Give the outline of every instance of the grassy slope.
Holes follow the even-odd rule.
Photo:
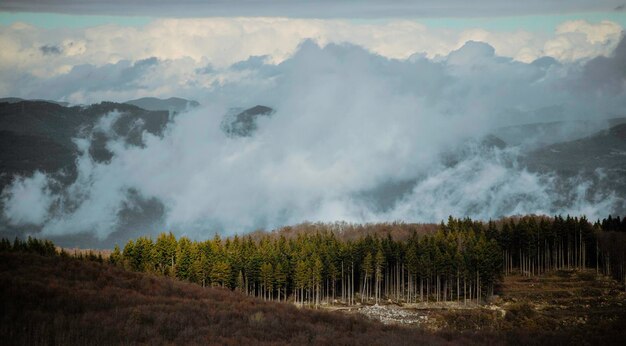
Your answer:
[[[318,311],[300,310],[291,305],[265,302],[222,289],[205,289],[196,285],[139,273],[128,272],[112,266],[66,258],[47,258],[28,254],[0,253],[0,339],[2,344],[95,344],[99,345],[108,344],[285,344],[439,344],[446,343],[445,339],[422,332],[398,327],[386,326],[355,317]]]
[[[514,325],[531,331],[565,335],[569,344],[582,343],[586,344],[621,345],[626,339],[626,295],[621,284],[605,276],[596,276],[595,270],[573,271],[558,271],[550,274],[528,278],[516,276],[505,278],[502,295],[508,313],[504,320],[509,321],[509,328]]]

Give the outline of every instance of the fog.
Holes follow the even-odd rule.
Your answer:
[[[78,178],[70,186],[62,187],[53,177],[40,173],[18,179],[2,193],[5,217],[12,226],[21,226],[47,238],[89,235],[106,245],[135,233],[150,234],[167,231],[196,238],[208,238],[215,233],[232,234],[308,221],[374,222],[378,221],[437,222],[449,215],[486,219],[519,214],[584,214],[593,219],[624,207],[624,196],[592,189],[593,183],[585,178],[563,178],[554,173],[532,173],[519,164],[519,158],[537,139],[532,137],[504,147],[491,144],[483,138],[504,126],[537,122],[585,120],[597,123],[626,111],[622,66],[626,53],[618,48],[602,67],[602,79],[585,77],[598,60],[563,62],[547,59],[526,63],[497,55],[491,45],[471,41],[447,55],[431,58],[418,54],[405,59],[389,59],[352,44],[330,44],[322,47],[312,40],[303,41],[292,56],[277,64],[262,60],[235,65],[227,71],[246,71],[245,78],[226,80],[198,93],[201,107],[176,115],[161,137],[143,132],[143,146],[130,146],[122,139],[110,134],[107,146],[114,156],[109,162],[96,162],[89,156],[90,134],[74,139],[82,154],[76,160]],[[222,130],[223,117],[234,107],[250,107],[260,104],[276,110],[270,117],[259,117],[256,131],[249,137],[227,136]],[[108,132],[119,115],[106,113],[94,131]],[[572,126],[571,136],[585,134],[579,126]],[[147,218],[146,222],[128,222],[134,217]],[[618,73],[622,84],[614,82]]]

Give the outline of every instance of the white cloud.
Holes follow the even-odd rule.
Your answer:
[[[596,24],[592,24],[582,20],[575,20],[573,21],[569,21],[562,24],[557,27],[556,32],[558,35],[572,33],[581,33],[585,35],[587,41],[591,44],[601,43],[603,44],[620,37],[622,30],[621,26],[616,23],[606,20]]]
[[[543,50],[544,55],[553,57],[562,61],[569,61],[588,58],[600,55],[607,55],[611,53],[615,47],[615,43],[621,38],[623,28],[616,23],[608,21],[603,21],[597,24],[592,24],[583,20],[567,21],[557,27],[555,37],[545,42]]]
[[[55,199],[49,188],[49,181],[47,176],[40,172],[35,172],[30,178],[18,178],[7,188],[2,193],[2,200],[4,207],[4,214],[10,224],[19,225],[39,225],[45,222],[50,211],[50,207]]]
[[[620,39],[621,27],[616,23],[605,21],[595,24],[580,20],[562,23],[552,35],[522,31],[490,31],[479,28],[464,30],[430,28],[416,21],[402,20],[391,20],[379,22],[365,21],[273,18],[190,18],[186,19],[158,19],[142,27],[111,25],[71,29],[45,29],[18,23],[0,28],[0,73],[4,74],[0,86],[0,93],[9,96],[38,97],[52,97],[79,102],[93,102],[105,97],[120,100],[142,95],[167,96],[175,90],[191,84],[205,86],[230,76],[213,73],[211,77],[198,75],[195,70],[210,65],[218,72],[233,74],[226,67],[254,56],[267,56],[267,63],[277,64],[290,57],[304,39],[311,39],[322,45],[330,43],[349,43],[359,45],[374,53],[393,59],[405,59],[416,53],[423,53],[430,58],[446,56],[470,40],[486,42],[495,48],[496,54],[527,63],[546,54],[564,62],[609,54]],[[88,89],[67,94],[48,95],[38,87],[43,81],[71,73],[71,66],[88,65],[99,67],[124,61],[134,62],[154,57],[168,64],[148,77],[136,95],[119,96],[114,90],[99,91],[90,97]],[[41,50],[43,46],[57,49],[60,54],[43,54]]]

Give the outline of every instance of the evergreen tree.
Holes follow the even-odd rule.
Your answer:
[[[114,249],[109,257],[109,263],[113,264],[114,265],[118,265],[123,263],[123,259],[122,254],[118,245],[116,244],[114,247]]]

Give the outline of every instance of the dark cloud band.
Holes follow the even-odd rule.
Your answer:
[[[110,0],[106,1],[74,0],[50,0],[46,1],[36,0],[9,0],[0,3],[0,10],[20,12],[42,12],[76,14],[129,15],[168,17],[229,16],[277,16],[311,18],[337,18],[460,17],[507,16],[542,14],[555,14],[589,12],[609,12],[623,8],[623,0],[571,0],[567,1],[551,0],[531,0],[520,2],[493,0],[472,1],[470,5],[465,0],[379,1],[369,0],[357,1],[319,0],[315,1],[301,0],[177,0]]]

